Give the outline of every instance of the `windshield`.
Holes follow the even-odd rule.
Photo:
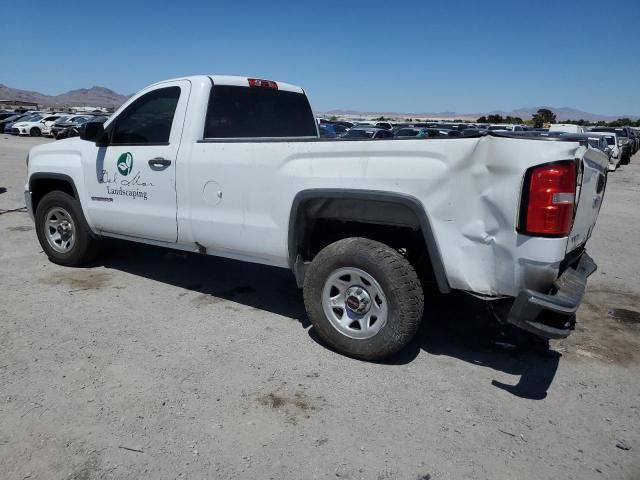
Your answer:
[[[39,120],[40,116],[36,115],[28,114],[17,118],[15,121],[16,123],[21,122],[27,122]]]
[[[372,138],[374,134],[374,131],[363,130],[355,129],[350,129],[344,136],[344,138]]]

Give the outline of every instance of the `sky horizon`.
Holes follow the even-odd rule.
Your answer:
[[[539,106],[569,107],[596,114],[616,116],[640,114],[640,95],[636,95],[640,63],[640,50],[634,33],[640,20],[640,2],[628,0],[616,2],[613,14],[602,10],[602,3],[591,0],[564,2],[540,1],[536,3],[457,1],[454,7],[444,3],[407,2],[399,6],[375,0],[345,4],[328,0],[323,3],[258,2],[249,0],[231,5],[195,0],[185,5],[160,1],[150,10],[147,2],[112,0],[107,8],[98,4],[83,4],[70,11],[50,2],[10,3],[2,7],[4,16],[12,21],[3,27],[5,38],[12,38],[11,46],[0,51],[0,84],[52,95],[97,85],[128,95],[157,80],[195,74],[232,74],[279,80],[303,86],[317,111],[348,110],[379,112],[452,112],[469,113],[511,110]]]

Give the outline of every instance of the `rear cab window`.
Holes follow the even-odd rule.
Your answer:
[[[204,130],[204,139],[257,138],[318,137],[316,122],[305,94],[272,88],[223,85],[213,85],[209,99]]]

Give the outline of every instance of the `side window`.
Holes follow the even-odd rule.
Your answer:
[[[175,86],[155,90],[146,94],[139,98],[126,108],[115,120],[110,144],[130,144],[143,145],[164,144],[168,143],[174,116],[180,95],[180,87]]]

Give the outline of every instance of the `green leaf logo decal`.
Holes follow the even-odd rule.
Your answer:
[[[130,152],[125,153],[121,154],[117,161],[117,166],[118,172],[124,176],[128,176],[131,172],[133,168],[133,158]]]

